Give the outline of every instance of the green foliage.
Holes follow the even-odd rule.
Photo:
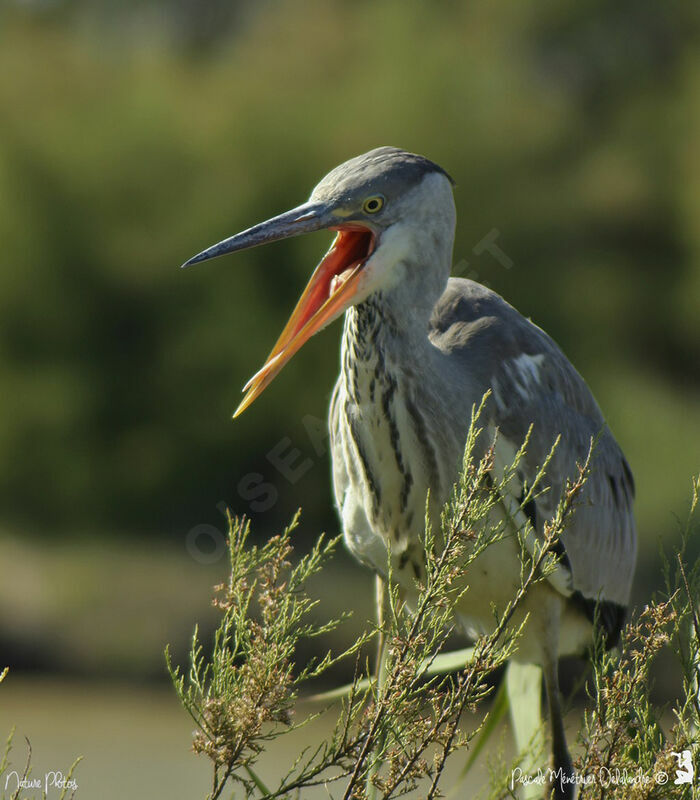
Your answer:
[[[618,770],[632,776],[640,774],[651,777],[663,774],[673,778],[679,765],[676,755],[689,750],[694,766],[700,751],[700,705],[698,695],[698,668],[700,664],[700,626],[698,622],[698,604],[700,600],[700,562],[687,564],[686,551],[691,535],[697,538],[697,513],[700,478],[695,478],[688,520],[681,534],[680,546],[667,565],[667,583],[665,595],[655,599],[634,616],[624,632],[621,655],[605,653],[601,646],[595,656],[593,710],[586,713],[581,738],[583,750],[576,766],[583,775]],[[676,664],[682,674],[682,690],[670,709],[671,724],[663,725],[668,711],[655,705],[651,697],[651,670],[653,662],[663,648],[670,648],[676,655]],[[669,796],[668,786],[653,779],[646,783],[605,787],[600,783],[588,786],[581,796],[582,800],[666,800]],[[694,800],[696,779],[692,783],[675,787],[673,796],[683,800]]]
[[[248,544],[250,525],[245,520],[231,519],[229,545],[231,571],[228,583],[218,587],[214,603],[223,615],[216,632],[211,660],[206,660],[196,630],[192,642],[190,671],[184,676],[172,664],[166,651],[168,668],[181,702],[197,725],[194,743],[195,752],[207,754],[215,766],[211,798],[219,796],[230,778],[242,782],[249,797],[256,787],[263,787],[251,770],[265,744],[282,733],[296,730],[301,725],[292,723],[291,714],[301,684],[324,673],[340,659],[349,657],[361,649],[369,637],[361,637],[343,654],[310,661],[296,671],[294,658],[300,640],[316,637],[335,629],[342,620],[334,620],[318,625],[309,617],[317,603],[306,594],[306,584],[333,552],[338,541],[319,538],[311,552],[294,567],[288,560],[292,550],[291,535],[298,522],[298,514],[283,534],[273,537],[260,548]]]
[[[700,478],[693,478],[690,512],[676,543],[665,543],[669,556],[664,558],[667,589],[634,614],[623,631],[619,650],[605,651],[602,640],[597,641],[591,655],[593,671],[589,692],[589,702],[578,737],[579,753],[574,763],[579,780],[579,800],[667,800],[671,797],[681,800],[695,800],[697,773],[691,783],[674,785],[680,757],[687,750],[696,772],[700,750],[700,702],[698,677],[700,673],[700,622],[698,615],[700,596],[700,561],[688,561],[689,546],[699,539],[698,509]],[[654,665],[662,653],[673,658],[666,663],[681,673],[681,689],[669,707],[655,701],[652,677]],[[508,773],[503,760],[494,759],[492,765],[492,789],[489,800],[503,800],[516,797],[511,787],[505,785],[502,776]]]
[[[212,760],[213,778],[208,800],[217,800],[232,784],[255,800],[302,796],[304,790],[323,784],[331,797],[387,800],[417,791],[427,798],[443,796],[446,763],[458,750],[470,751],[457,781],[463,785],[477,756],[485,749],[508,706],[501,688],[489,714],[469,733],[460,726],[465,711],[479,711],[491,691],[488,677],[514,653],[527,618],[517,611],[531,587],[551,574],[557,565],[552,547],[574,513],[590,470],[591,453],[568,485],[541,539],[531,542],[529,523],[515,534],[520,542],[521,585],[509,605],[494,617],[493,630],[479,637],[472,648],[455,655],[443,652],[465,592],[469,569],[486,549],[507,535],[513,521],[494,512],[526,451],[527,441],[499,476],[494,474],[493,445],[483,450],[478,408],[473,412],[461,476],[442,515],[440,530],[434,530],[426,513],[424,570],[411,586],[394,581],[391,552],[387,559],[386,613],[345,651],[306,662],[297,659],[300,642],[338,628],[343,619],[317,623],[309,615],[319,602],[308,595],[306,584],[332,554],[337,541],[319,538],[310,552],[293,567],[291,534],[298,523],[298,514],[287,529],[261,547],[249,544],[250,522],[230,517],[230,576],[227,584],[217,587],[214,604],[222,614],[210,655],[206,655],[195,630],[187,673],[172,664],[167,653],[168,668],[179,699],[196,724],[194,750]],[[700,700],[698,676],[700,661],[700,562],[688,563],[688,552],[696,534],[700,479],[694,479],[691,509],[673,558],[666,561],[666,592],[635,614],[623,633],[620,651],[606,651],[601,637],[591,651],[593,670],[589,708],[584,715],[575,765],[582,800],[664,800],[684,750],[696,761],[700,746]],[[343,700],[332,735],[302,750],[274,785],[256,770],[261,753],[278,737],[299,730],[324,712],[302,712],[298,702],[304,684],[323,675],[331,666],[348,657],[355,660],[355,678],[351,686],[315,697],[316,702]],[[672,651],[682,675],[682,689],[671,710],[659,708],[652,698],[651,668],[661,651]],[[518,753],[510,766],[489,748],[490,800],[516,797],[514,775],[522,769],[524,753]],[[382,656],[373,674],[365,658],[366,646],[376,639]],[[554,448],[522,502],[537,492]],[[677,797],[692,800],[692,786],[681,786]],[[543,769],[544,784],[553,777]]]
[[[483,552],[508,534],[511,525],[493,512],[525,453],[524,446],[500,477],[494,476],[493,445],[480,455],[479,409],[474,412],[465,451],[464,470],[445,509],[440,530],[434,530],[427,515],[424,539],[425,566],[411,589],[394,583],[391,552],[387,560],[388,592],[387,613],[372,633],[360,637],[345,653],[294,667],[294,655],[300,640],[336,627],[337,619],[318,627],[305,620],[314,603],[305,592],[305,583],[334,547],[321,538],[297,567],[291,567],[289,529],[260,548],[247,546],[249,523],[232,518],[230,532],[231,574],[227,587],[220,587],[215,602],[222,613],[211,656],[206,658],[195,632],[187,674],[167,662],[180,701],[195,721],[194,751],[208,755],[214,765],[210,800],[220,797],[229,781],[240,785],[247,798],[280,798],[322,783],[343,798],[396,798],[420,787],[427,798],[440,797],[446,762],[457,750],[468,747],[479,729],[467,735],[459,725],[465,711],[475,711],[490,693],[488,677],[512,655],[527,617],[514,617],[531,586],[547,577],[556,566],[551,548],[569,520],[588,473],[588,462],[580,466],[578,478],[568,486],[554,519],[534,546],[526,544],[525,531],[521,532],[522,585],[501,614],[495,611],[492,631],[479,638],[460,669],[446,675],[433,669],[455,624],[456,611],[468,588],[463,577]],[[313,715],[294,724],[292,714],[301,682],[320,676],[333,662],[357,654],[355,682],[345,692],[342,708],[332,737],[301,753],[275,788],[254,772],[259,754],[272,740],[309,722]],[[374,636],[382,642],[383,657],[375,681],[358,654]]]

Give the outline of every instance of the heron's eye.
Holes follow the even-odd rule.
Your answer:
[[[377,195],[366,199],[363,205],[363,210],[367,213],[374,214],[381,210],[384,204],[384,197],[381,195]]]

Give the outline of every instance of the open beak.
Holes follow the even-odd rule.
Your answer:
[[[355,300],[358,294],[363,268],[375,248],[375,236],[368,228],[352,223],[341,223],[326,204],[310,202],[229,238],[205,250],[185,263],[184,267],[218,256],[304,233],[324,229],[336,230],[337,235],[330,249],[313,273],[290,318],[262,368],[250,379],[243,389],[245,396],[233,416],[238,416],[256,399],[308,339],[343,313]]]

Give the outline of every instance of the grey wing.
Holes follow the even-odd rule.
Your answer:
[[[537,533],[542,534],[544,521],[553,516],[567,480],[576,476],[578,464],[585,461],[592,438],[596,439],[591,473],[585,485],[581,502],[560,541],[563,546],[559,569],[550,579],[557,589],[571,598],[591,618],[598,603],[599,620],[608,634],[608,643],[613,645],[624,618],[636,561],[636,537],[633,513],[634,486],[631,470],[585,382],[551,338],[492,291],[470,281],[451,279],[433,315],[431,337],[437,346],[462,362],[479,392],[491,388],[492,396],[488,414],[498,433],[497,446],[507,464],[533,425],[532,435],[510,499],[518,506],[522,487],[532,483],[558,435],[562,435],[546,475],[547,491],[523,507]]]

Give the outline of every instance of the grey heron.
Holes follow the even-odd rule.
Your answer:
[[[554,574],[533,588],[527,603],[528,626],[515,658],[542,666],[547,694],[554,766],[570,777],[573,767],[566,743],[557,674],[559,656],[582,653],[591,642],[594,620],[612,647],[618,639],[628,603],[636,556],[632,473],[585,382],[551,338],[493,291],[472,281],[450,277],[456,216],[452,180],[442,168],[426,158],[393,147],[381,147],[341,164],[320,181],[304,204],[218,243],[190,259],[185,265],[322,228],[337,232],[331,248],[316,269],[262,369],[249,381],[236,415],[249,406],[309,338],[344,313],[340,374],[333,393],[329,417],[335,497],[347,546],[361,562],[380,572],[385,569],[389,541],[396,564],[394,576],[409,585],[421,568],[420,544],[427,492],[431,498],[431,513],[437,515],[449,496],[460,469],[471,412],[488,390],[491,394],[485,412],[489,428],[496,432],[496,467],[506,464],[534,424],[525,459],[504,503],[516,525],[531,523],[537,533],[553,514],[566,481],[587,454],[591,438],[598,436],[593,471],[585,486],[585,498],[560,541],[560,557]],[[470,588],[462,619],[469,631],[486,631],[494,624],[492,606],[503,608],[520,585],[520,554],[512,538],[486,550],[467,577]],[[547,473],[549,491],[521,507],[523,485],[531,482],[558,434],[563,435]],[[573,784],[561,782],[553,788],[556,799],[573,797]]]

